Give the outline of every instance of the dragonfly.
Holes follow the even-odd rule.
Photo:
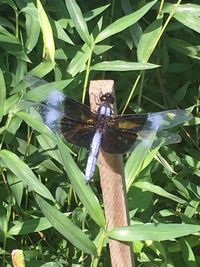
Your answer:
[[[153,113],[143,114],[129,114],[114,116],[112,106],[114,102],[114,96],[110,93],[102,94],[99,98],[99,106],[96,113],[92,111],[89,106],[83,104],[68,96],[66,96],[60,91],[55,88],[52,91],[48,96],[45,103],[38,103],[38,110],[47,126],[54,131],[59,131],[67,141],[78,146],[87,148],[90,150],[85,170],[85,177],[86,183],[89,183],[94,174],[100,147],[104,151],[111,154],[123,154],[129,151],[137,139],[146,140],[148,141],[151,137],[152,133],[156,133],[182,123],[191,119],[192,115],[188,112],[184,110],[170,110]],[[32,89],[36,89],[38,87],[47,83],[46,81],[37,77],[29,75],[24,77],[24,83]]]

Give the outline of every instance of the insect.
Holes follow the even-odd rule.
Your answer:
[[[138,136],[143,140],[148,139],[152,132],[155,133],[174,126],[191,119],[192,115],[184,110],[171,110],[145,114],[133,114],[113,116],[112,104],[115,102],[112,94],[108,93],[101,95],[99,99],[100,101],[99,107],[97,113],[92,112],[89,107],[63,94],[63,93],[55,89],[48,97],[45,104],[39,104],[39,110],[47,126],[54,130],[59,128],[65,139],[72,143],[81,147],[85,147],[90,149],[85,171],[85,178],[87,183],[89,183],[94,173],[100,146],[105,152],[112,154],[124,154],[130,149]],[[33,76],[27,76],[23,79],[29,87],[33,89],[41,85],[46,83],[45,81]]]

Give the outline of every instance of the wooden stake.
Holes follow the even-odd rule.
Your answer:
[[[98,158],[100,174],[102,192],[104,205],[107,224],[109,229],[116,227],[129,225],[129,219],[127,206],[126,199],[126,193],[124,177],[122,157],[121,155],[112,155],[107,153],[100,149]],[[134,263],[132,251],[130,244],[121,242],[116,240],[110,240],[109,244],[112,267],[135,267]],[[90,82],[89,92],[91,109],[96,112],[98,108],[99,97],[101,94],[110,93],[114,94],[114,80],[95,80]]]

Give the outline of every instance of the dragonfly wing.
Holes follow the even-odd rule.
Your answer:
[[[133,145],[136,139],[140,140],[144,143],[146,142],[150,142],[154,139],[157,132],[173,127],[186,121],[191,119],[192,115],[188,112],[183,110],[170,110],[161,112],[145,114],[123,115],[109,118],[107,122],[107,127],[105,127],[103,136],[102,145],[103,150],[109,153],[114,154],[119,154],[127,152]],[[179,142],[180,138],[176,137],[176,141],[174,135],[174,142]],[[173,136],[169,137],[169,142],[173,143],[172,137]],[[165,133],[165,139],[167,139],[167,133]]]
[[[191,113],[188,112],[184,110],[167,110],[169,111],[165,111],[154,113],[149,113],[148,116],[147,120],[144,126],[143,130],[154,130],[158,131],[170,128],[182,123],[183,123],[191,119],[192,117]]]
[[[104,127],[102,142],[101,146],[105,152],[113,154],[121,154],[125,153],[131,148],[137,137],[139,132],[143,129],[144,124],[146,123],[147,115],[123,115],[125,116],[120,116],[112,117],[108,118],[106,125],[105,129]]]
[[[105,131],[104,129],[101,146],[104,151],[111,154],[123,154],[127,152],[130,149],[137,137],[137,133],[134,133],[126,132],[120,129],[114,129],[110,127],[107,127]]]
[[[31,91],[27,92],[26,96],[25,94],[25,99],[37,102],[44,102],[53,108],[61,109],[63,102],[65,98],[65,95],[55,87],[54,83],[48,83],[44,80],[40,78],[30,75],[26,75],[23,79],[25,83],[28,87],[32,89]]]
[[[77,145],[83,147],[89,148],[93,137],[95,132],[95,128],[93,124],[89,124],[84,122],[80,123],[80,121],[74,120],[65,116],[61,119],[60,124],[61,128],[61,132],[65,139],[72,143]]]
[[[192,117],[191,113],[188,112],[184,110],[167,110],[169,111],[164,111],[160,112],[144,114],[131,114],[118,116],[111,118],[109,122],[108,122],[111,127],[123,129],[127,131],[133,132],[137,132],[142,130],[145,131],[155,130],[158,131],[170,128],[187,121],[191,119]]]
[[[96,113],[91,112],[89,107],[80,103],[77,101],[65,95],[60,91],[50,84],[48,84],[45,80],[29,75],[24,78],[24,83],[32,89],[36,90],[43,89],[47,90],[51,93],[45,97],[47,98],[44,103],[37,103],[34,105],[38,111],[41,115],[46,125],[54,131],[61,133],[68,141],[79,146],[89,147],[91,141],[95,131],[95,126],[97,119]]]

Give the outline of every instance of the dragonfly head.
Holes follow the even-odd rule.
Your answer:
[[[114,98],[112,94],[110,93],[106,93],[100,96],[100,101],[102,102],[106,102],[110,104],[113,104],[114,102]]]

